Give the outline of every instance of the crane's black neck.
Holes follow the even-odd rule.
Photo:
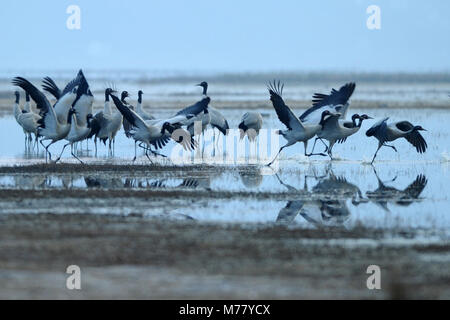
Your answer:
[[[353,128],[358,127],[356,126],[360,127],[362,121],[358,114],[354,114],[352,117],[352,124]],[[356,124],[356,120],[359,119],[360,121],[358,125]]]
[[[29,102],[30,102],[30,96],[28,92],[26,92],[26,101]]]
[[[71,110],[69,110],[68,114],[67,123],[70,124],[72,123],[72,115],[75,113]]]
[[[321,116],[321,121],[320,119],[319,125],[323,125],[325,120],[325,118],[328,114],[327,115],[324,111]]]
[[[126,101],[125,100],[128,96],[129,95],[125,92],[122,92],[121,97],[121,102],[125,103],[126,105]]]
[[[20,98],[20,94],[17,92],[16,91],[15,96],[16,98],[15,103],[18,104],[19,104]]]
[[[92,124],[91,123],[93,119],[92,115],[90,114],[89,114],[86,116],[87,128],[91,129],[92,128]]]
[[[138,95],[138,103],[141,104],[142,104],[142,92],[139,92]]]
[[[207,85],[203,85],[203,95],[206,96],[207,95],[207,91],[208,87]]]
[[[358,128],[361,128],[362,124],[364,119],[363,118],[359,118]]]
[[[105,102],[109,102],[109,94],[108,90],[105,90]]]
[[[164,134],[166,130],[170,133],[168,134],[172,134],[175,129],[170,123],[164,123],[164,124],[161,130],[161,134]]]

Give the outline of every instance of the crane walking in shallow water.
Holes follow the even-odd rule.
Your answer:
[[[345,142],[348,137],[358,132],[360,129],[364,120],[373,119],[364,113],[364,115],[354,114],[351,121],[347,121],[340,119],[340,113],[338,113],[333,116],[330,116],[323,124],[322,129],[317,135],[313,148],[312,153],[318,139],[324,139],[330,142],[325,151],[327,152],[330,158],[333,160],[332,150],[336,142],[341,143]],[[359,119],[359,123],[355,123],[357,119]]]
[[[310,156],[314,154],[307,154],[307,147],[308,141],[316,135],[320,131],[325,120],[330,116],[335,115],[328,110],[323,111],[321,117],[320,121],[314,124],[308,124],[304,123],[298,118],[294,114],[290,108],[286,105],[281,97],[284,85],[281,85],[279,80],[278,83],[274,82],[269,84],[268,88],[270,95],[270,99],[279,119],[288,129],[284,131],[280,130],[276,132],[283,136],[288,142],[282,147],[281,147],[275,158],[267,165],[269,166],[274,162],[283,149],[292,145],[298,142],[303,142],[305,147],[305,156]]]
[[[371,164],[374,162],[378,152],[383,146],[392,148],[396,152],[398,151],[394,146],[385,144],[388,142],[392,142],[400,138],[405,138],[409,143],[415,147],[418,153],[422,153],[426,152],[427,144],[425,140],[419,131],[427,131],[420,126],[415,126],[407,121],[401,121],[387,124],[388,117],[374,124],[365,134],[369,137],[373,136],[379,141],[378,148],[374,155]]]

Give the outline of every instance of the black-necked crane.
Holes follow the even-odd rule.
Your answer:
[[[73,106],[76,112],[75,116],[76,116],[79,125],[86,125],[86,118],[88,114],[93,114],[93,104],[94,98],[87,81],[82,70],[80,70],[77,76],[79,88],[79,95],[76,100]],[[65,88],[62,92],[53,80],[49,77],[44,77],[42,88],[46,91],[53,95],[56,99],[60,99],[61,95],[67,89]]]
[[[32,134],[34,134],[37,142],[38,134],[38,122],[41,117],[33,112],[29,107],[29,102],[27,108],[26,104],[23,109],[20,105],[20,93],[17,91],[15,91],[15,98],[16,96],[14,107],[14,115],[17,122],[22,128],[25,135],[25,143],[32,141]]]
[[[333,113],[340,113],[340,119],[345,119],[350,105],[349,100],[353,93],[356,87],[356,83],[351,82],[344,85],[338,90],[333,88],[330,94],[315,93],[313,96],[312,105],[313,106],[308,109],[300,116],[300,120],[305,123],[311,123],[316,124],[320,121],[323,111],[327,110]],[[321,138],[320,140],[325,146],[328,151],[328,147]]]
[[[374,162],[378,152],[382,146],[392,148],[396,152],[398,151],[394,146],[386,144],[387,142],[391,142],[396,140],[400,138],[405,138],[409,143],[415,147],[417,152],[421,154],[426,152],[427,147],[427,143],[419,131],[427,131],[420,126],[416,126],[411,123],[407,121],[401,121],[395,122],[388,124],[387,122],[389,118],[385,118],[372,126],[365,134],[369,137],[374,137],[379,141],[378,147],[374,155],[371,164]]]
[[[209,111],[209,104],[211,100],[207,93],[208,84],[205,81],[197,85],[203,87],[202,100],[198,102],[192,106],[186,108],[178,112],[176,115],[185,114],[191,114],[196,115],[191,120],[187,127],[188,132],[193,136],[203,134],[207,127],[211,122],[211,115]]]
[[[121,96],[120,100],[122,104],[126,106],[130,109],[134,111],[135,108],[125,100],[130,96],[128,92],[127,91],[123,91],[121,94]],[[127,138],[131,138],[131,136],[130,131],[132,127],[131,125],[126,118],[123,118],[123,128],[125,132],[125,134]]]
[[[229,126],[228,122],[221,112],[217,109],[213,107],[209,106],[208,109],[210,115],[210,119],[209,123],[213,129],[217,129],[224,135],[226,135],[229,128]],[[196,86],[201,86],[203,89],[202,94],[203,98],[207,98],[208,82],[204,81],[200,83]]]
[[[339,118],[342,114],[338,113],[331,116],[326,120],[324,122],[321,130],[317,134],[316,143],[318,139],[323,139],[329,142],[325,152],[327,152],[331,159],[333,159],[332,151],[334,146],[336,142],[342,143],[346,141],[349,136],[353,135],[359,131],[362,125],[363,121],[372,118],[365,114],[361,115],[357,114],[354,114],[351,121],[347,121]],[[358,123],[356,123],[356,119],[360,119]],[[314,151],[314,146],[312,151]]]
[[[73,156],[73,148],[76,147],[76,143],[87,139],[91,130],[91,124],[93,108],[94,97],[91,91],[88,83],[81,69],[78,74],[79,82],[77,93],[77,98],[73,105],[75,120],[72,120],[71,125],[71,130],[66,138],[69,142]],[[56,99],[59,99],[61,95],[61,91],[56,84],[50,77],[45,77],[43,83],[43,89],[55,96]],[[64,146],[61,155],[65,148]]]
[[[299,142],[303,142],[305,147],[305,156],[310,156],[313,154],[307,154],[307,147],[308,141],[312,138],[321,130],[323,122],[332,114],[329,110],[323,110],[321,118],[317,123],[304,123],[298,118],[294,114],[290,108],[286,105],[281,97],[284,85],[281,85],[279,81],[276,84],[275,81],[269,84],[268,88],[270,95],[270,99],[279,119],[288,129],[284,131],[280,130],[276,132],[282,136],[288,141],[285,145],[281,147],[276,156],[268,165],[270,166],[275,160],[281,152],[282,150]]]
[[[104,106],[103,110],[96,113],[92,122],[92,130],[88,138],[94,136],[95,149],[95,153],[97,156],[97,139],[100,139],[105,145],[107,140],[109,140],[109,153],[112,154],[114,148],[116,135],[122,126],[123,118],[122,114],[117,110],[113,112],[110,102],[110,93],[115,92],[110,87],[105,90],[105,99]]]
[[[138,98],[136,106],[136,113],[144,120],[154,120],[155,118],[155,117],[149,114],[143,109],[143,105],[142,100],[143,92],[144,91],[140,90],[138,92]]]
[[[208,109],[201,118],[202,124],[202,134],[206,128],[208,124],[212,127],[213,131],[213,143],[214,149],[213,153],[215,154],[216,140],[216,136],[215,129],[219,130],[219,137],[221,132],[225,136],[228,134],[229,126],[227,119],[224,116],[219,110],[211,106],[208,106]],[[204,81],[196,85],[203,88],[202,95],[203,99],[204,98],[208,97],[208,92],[207,94],[208,86],[208,82]],[[192,124],[188,129],[191,135],[195,134]]]
[[[30,94],[31,98],[35,101],[37,107],[40,111],[42,117],[39,121],[38,133],[42,138],[40,142],[46,150],[46,151],[51,161],[51,154],[48,149],[54,143],[65,138],[68,134],[70,130],[72,117],[69,111],[78,97],[77,91],[80,80],[80,76],[78,76],[66,86],[62,92],[60,97],[53,106],[50,103],[43,93],[27,80],[21,77],[17,77],[12,80],[13,85],[18,86]],[[52,141],[46,146],[42,142],[48,140]]]
[[[71,149],[71,153],[78,161],[83,162],[74,152],[74,148],[75,144],[84,140],[87,139],[92,130],[91,123],[93,118],[92,113],[87,113],[92,110],[92,106],[94,98],[89,88],[87,81],[83,75],[82,75],[78,89],[77,94],[78,98],[74,103],[72,108],[73,112],[71,124],[71,128],[65,140],[70,141],[63,148],[59,156],[56,160],[56,162],[59,160],[67,146],[70,145]]]

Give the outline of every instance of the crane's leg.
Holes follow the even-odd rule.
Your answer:
[[[203,135],[203,139],[202,152],[202,160],[204,158],[205,144],[204,137]]]
[[[319,138],[316,138],[314,142],[312,150],[310,155],[312,155],[312,154],[314,151],[316,143]]]
[[[55,163],[59,161],[65,149],[68,145],[71,145],[72,148],[72,144],[70,143],[68,143],[64,145],[62,150],[59,156],[55,161]],[[73,154],[73,151],[72,152]]]
[[[108,149],[109,147],[109,152],[112,156],[113,153],[112,148],[112,140],[113,139],[109,138],[109,142]]]
[[[42,143],[42,139],[41,141],[41,145],[42,144],[46,151],[46,163],[47,161],[47,153],[49,157],[50,162],[51,160],[52,162],[51,154],[48,149],[51,145],[55,143],[57,141],[53,141],[51,142],[46,146]]]
[[[46,149],[45,155],[46,161],[47,163],[47,152],[48,152],[44,144],[43,145],[43,140],[42,139],[38,142],[44,147],[42,148]]]
[[[267,166],[271,166],[273,163],[277,158],[281,152],[286,146],[284,146],[280,148],[279,151],[275,157]]]
[[[35,144],[34,142],[35,146],[36,150],[37,148],[37,153],[39,151],[38,136],[38,134],[35,134]]]
[[[395,147],[391,145],[383,144],[383,146],[391,148],[396,152],[398,152],[396,148]]]
[[[149,148],[147,147],[143,147],[145,151],[145,154],[148,160],[153,164],[153,162],[150,157],[148,153]]]
[[[330,144],[328,148],[328,155],[329,155],[331,160],[333,160],[332,150],[335,143],[335,141],[330,141]]]
[[[322,153],[325,154],[327,152],[329,147],[327,145],[323,140],[322,138],[317,137],[314,144],[312,152],[314,151],[315,145],[317,141],[318,140],[319,140],[324,144],[325,148],[324,152]]]
[[[216,140],[216,131],[213,127],[212,131],[213,129],[213,151],[212,156],[215,157],[215,153],[216,143],[215,144]]]
[[[327,156],[327,154],[323,153],[319,153],[315,154],[313,153],[314,151],[317,140],[321,140],[323,142],[320,138],[316,138],[314,143],[313,148],[310,154],[307,154],[306,147],[307,149],[307,141],[305,144],[305,156],[307,156],[308,157],[317,155],[322,156]]]
[[[167,158],[167,156],[163,154],[157,152],[151,149],[150,145],[144,146],[142,143],[138,145],[140,147],[146,151],[146,152],[150,152],[155,156],[159,156],[165,158]]]
[[[98,138],[94,137],[95,152],[95,157],[97,157],[97,139]]]
[[[134,157],[132,161],[134,162],[136,160],[137,156],[137,142],[135,139],[135,152]]]
[[[373,164],[377,155],[378,152],[383,145],[384,144],[379,143],[379,145],[375,153],[371,162],[371,164]]]
[[[138,147],[142,148],[144,150],[144,154],[151,163],[153,163],[149,156],[148,152],[151,151],[150,147],[147,143],[144,147],[144,143],[142,142],[138,144]]]
[[[72,156],[78,160],[81,164],[84,164],[84,162],[80,159],[78,157],[73,151],[73,149],[71,153],[72,155]]]

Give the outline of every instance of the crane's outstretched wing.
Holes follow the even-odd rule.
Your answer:
[[[370,137],[373,136],[380,140],[381,143],[384,143],[386,141],[386,137],[387,121],[390,118],[388,117],[381,120],[376,123],[366,132],[366,136]]]
[[[135,111],[124,105],[120,99],[116,96],[112,94],[110,94],[111,98],[112,98],[114,103],[119,111],[123,116],[130,124],[131,126],[141,130],[143,130],[147,129],[147,126],[145,122]]]
[[[36,104],[37,109],[40,111],[42,118],[38,120],[38,125],[42,128],[56,129],[56,115],[55,111],[52,107],[48,100],[43,93],[27,80],[21,77],[17,77],[12,80],[12,84],[20,87],[29,94]]]
[[[344,85],[338,90],[333,89],[329,95],[325,94],[318,93],[314,94],[312,102],[313,102],[313,106],[305,111],[300,117],[300,120],[310,122],[314,119],[314,122],[320,121],[320,117],[324,110],[328,110],[331,112],[337,112],[341,113],[343,118],[345,118],[347,111],[349,106],[348,101],[352,95],[355,89],[356,84],[352,82]]]
[[[79,86],[77,90],[77,98],[74,103],[73,106],[77,113],[77,119],[85,119],[88,114],[92,114],[93,112],[92,108],[93,98],[88,102],[79,98],[83,95],[92,97],[92,93],[91,93],[89,85],[86,79],[82,73],[79,77]]]
[[[427,178],[423,175],[419,174],[416,178],[414,182],[409,185],[404,191],[405,195],[406,194],[405,198],[412,198],[417,199],[420,195],[426,186],[428,181],[427,182]]]
[[[61,93],[61,97],[65,94],[72,91],[77,85],[79,85],[81,78],[84,78],[84,74],[83,73],[80,69],[76,77],[67,84]]]
[[[181,115],[185,115],[192,114],[196,116],[200,113],[207,109],[208,106],[211,100],[209,97],[207,97],[190,106],[183,109],[176,113],[176,116]]]
[[[291,109],[287,106],[282,98],[282,92],[285,84],[281,84],[279,80],[278,83],[274,81],[273,83],[269,83],[268,88],[270,95],[270,99],[276,112],[279,119],[289,130],[304,130],[303,126],[299,119],[295,116]]]
[[[405,138],[409,143],[415,147],[418,153],[422,153],[426,152],[427,146],[427,144],[425,140],[421,134],[417,131],[413,131],[412,133],[408,134]],[[413,129],[415,127],[410,122],[406,121],[402,121],[397,123],[396,122],[396,127],[400,130],[406,132],[404,131],[409,131]]]
[[[42,88],[46,91],[53,95],[56,99],[59,99],[61,95],[61,91],[52,78],[48,77],[46,77],[43,79],[43,83]]]

